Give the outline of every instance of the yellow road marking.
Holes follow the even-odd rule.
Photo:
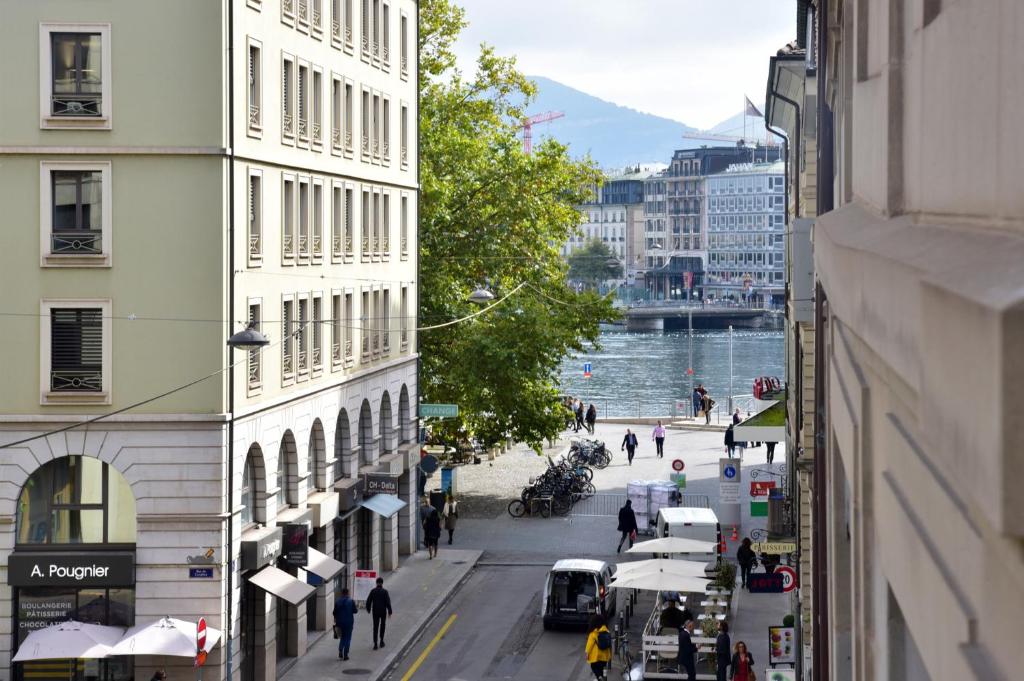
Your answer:
[[[402,678],[401,681],[409,681],[437,644],[454,622],[458,615],[453,613],[441,629],[435,636]]]

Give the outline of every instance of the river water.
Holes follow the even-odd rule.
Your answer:
[[[689,400],[690,380],[687,374],[689,340],[687,331],[649,332],[628,332],[621,329],[601,332],[600,348],[591,348],[562,362],[561,375],[563,392],[597,405],[599,416],[666,416],[675,414],[676,400]],[[753,379],[760,376],[784,377],[784,339],[782,331],[738,330],[732,332],[732,395],[751,395]],[[730,385],[730,343],[728,330],[693,331],[692,342],[694,384],[702,383],[721,407],[725,408]],[[592,378],[584,378],[583,371],[587,361],[592,365]]]

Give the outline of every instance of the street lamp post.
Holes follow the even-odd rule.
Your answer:
[[[728,403],[728,410],[730,419],[733,412],[733,326],[729,325],[729,361],[730,377]]]

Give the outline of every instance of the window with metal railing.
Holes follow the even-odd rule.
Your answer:
[[[103,392],[103,310],[95,308],[52,308],[50,312],[50,372],[49,391],[54,392]]]
[[[298,301],[298,312],[295,335],[296,347],[297,367],[300,374],[307,373],[309,368],[308,362],[309,358],[308,346],[309,340],[309,303],[308,299],[300,298]]]
[[[248,259],[257,262],[262,259],[262,198],[261,175],[256,172],[250,171],[248,193]]]
[[[247,383],[249,391],[259,389],[262,384],[261,348],[257,347],[248,350],[248,379]],[[249,323],[255,330],[259,331],[261,322],[261,306],[257,304],[253,304],[249,306],[249,312],[248,319]]]
[[[51,218],[50,253],[54,255],[97,254],[102,252],[103,173],[98,170],[52,170],[50,174]]]
[[[332,340],[331,355],[332,367],[338,367],[343,361],[344,333],[342,322],[342,296],[339,294],[333,294],[331,304],[331,342]]]
[[[287,379],[293,376],[295,368],[294,363],[294,347],[295,343],[294,330],[294,303],[290,300],[285,300],[282,306],[282,369],[283,377]]]
[[[250,131],[257,132],[262,129],[261,88],[261,49],[257,46],[250,43],[248,59],[248,127]]]
[[[313,198],[312,207],[312,225],[311,246],[312,256],[314,260],[318,260],[322,258],[323,252],[323,187],[322,182],[317,181],[313,183],[312,194]]]
[[[318,296],[312,299],[312,305],[311,334],[312,338],[311,359],[311,363],[313,371],[317,371],[322,369],[322,342],[323,330],[322,325],[323,321],[322,316],[322,299]]]
[[[102,50],[101,34],[80,32],[56,33],[50,33],[52,66],[51,98],[51,114],[56,117],[99,117],[103,115]]]

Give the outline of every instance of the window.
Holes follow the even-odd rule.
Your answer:
[[[313,184],[312,227],[312,256],[314,260],[321,260],[323,253],[323,184],[321,179],[314,179]]]
[[[312,0],[311,9],[311,26],[312,32],[315,37],[321,36],[323,31],[323,17],[322,0]]]
[[[298,370],[300,374],[308,373],[309,367],[309,300],[305,297],[300,297],[298,301],[298,310],[297,327],[295,335],[297,351],[296,350]]]
[[[308,258],[310,245],[309,232],[309,181],[305,178],[300,178],[298,186],[299,190],[298,197],[298,254],[300,259]]]
[[[40,165],[40,249],[42,266],[111,266],[111,164],[52,161],[42,161]]]
[[[343,114],[344,130],[344,151],[350,158],[354,151],[353,122],[353,88],[351,82],[346,82],[344,89],[344,110]]]
[[[331,0],[331,38],[332,46],[337,47],[341,47],[343,40],[343,29],[345,19],[343,13],[342,0]]]
[[[370,154],[370,94],[365,88],[362,92],[361,125],[361,153],[364,160],[369,160]]]
[[[380,0],[372,0],[372,29],[371,52],[374,62],[378,61],[380,56]]]
[[[290,26],[294,26],[295,14],[295,6],[296,0],[281,0],[282,22]]]
[[[136,540],[136,515],[135,500],[130,486],[120,472],[99,459],[86,456],[61,456],[44,464],[32,474],[20,492],[16,514],[16,545],[41,544],[56,545],[79,544],[134,544]]]
[[[400,110],[400,162],[403,169],[408,166],[408,107],[403,103]]]
[[[110,83],[111,79],[110,56],[110,24],[40,24],[40,81],[43,85],[40,100],[40,128],[110,128]]]
[[[352,363],[354,350],[353,343],[353,332],[352,323],[354,318],[353,313],[353,295],[350,293],[346,293],[344,299],[344,308],[343,323],[345,334],[345,340],[343,349],[345,362]]]
[[[390,235],[391,229],[390,192],[384,191],[382,197],[382,213],[381,217],[382,229],[381,249],[384,260],[390,257]]]
[[[364,60],[368,60],[370,55],[370,38],[371,34],[370,19],[370,0],[361,0],[361,55]]]
[[[384,289],[382,292],[382,305],[380,323],[378,326],[382,329],[382,352],[386,355],[390,353],[390,326],[391,308],[390,289]]]
[[[365,189],[362,191],[361,214],[361,260],[365,262],[369,260],[371,250],[370,245],[370,199],[369,190]]]
[[[401,196],[400,213],[400,256],[403,260],[408,258],[408,222],[409,218],[408,213],[408,196],[404,194]]]
[[[285,380],[292,378],[294,375],[294,345],[295,341],[294,336],[294,302],[289,299],[283,300],[282,311],[282,373]]]
[[[277,508],[280,510],[288,507],[289,496],[289,489],[291,486],[291,481],[288,474],[287,445],[283,439],[279,448],[277,473],[277,477],[276,481],[278,486],[277,493]]]
[[[382,142],[381,151],[384,164],[387,165],[390,163],[390,99],[384,96],[382,106]]]
[[[331,92],[331,114],[332,120],[331,133],[331,144],[332,152],[340,153],[342,149],[343,134],[342,125],[342,119],[344,87],[342,80],[338,77],[332,75]]]
[[[322,299],[318,294],[312,298],[312,314],[311,329],[312,340],[311,363],[314,372],[319,372],[322,368],[322,335],[323,337]]]
[[[400,294],[400,337],[401,349],[404,350],[408,347],[409,333],[408,329],[410,323],[408,301],[408,286],[402,286]]]
[[[284,56],[282,60],[282,135],[286,138],[286,142],[294,137],[295,131],[295,123],[294,119],[295,105],[294,80],[295,79],[294,60],[288,56]]]
[[[354,258],[353,229],[353,191],[351,187],[346,187],[344,205],[345,209],[344,218],[344,256],[346,260],[350,261]]]
[[[282,199],[282,256],[286,259],[294,258],[295,252],[295,183],[294,176],[285,176],[283,180]]]
[[[381,23],[382,27],[381,36],[381,57],[383,68],[386,72],[389,68],[390,62],[390,5],[385,1],[382,5]]]
[[[41,404],[86,403],[110,404],[111,352],[111,304],[109,300],[43,300],[41,305],[40,336],[45,341],[41,344],[40,361]]]
[[[381,97],[375,93],[372,98],[372,127],[371,138],[373,155],[374,159],[380,160],[381,150],[381,118],[380,114],[381,106]]]
[[[306,32],[308,29],[310,21],[309,12],[309,4],[312,0],[296,0],[296,5],[297,23],[300,31]]]
[[[261,348],[256,347],[248,350],[248,380],[247,384],[250,392],[259,390],[262,384]],[[260,304],[250,304],[248,318],[249,324],[253,326],[256,330],[260,330],[261,314],[261,308]]]
[[[262,257],[262,172],[257,169],[249,169],[248,194],[248,257],[251,265],[254,263],[258,264]]]
[[[379,191],[374,191],[372,198],[372,214],[371,218],[372,228],[372,252],[374,259],[380,258],[381,252],[381,196]]]
[[[381,292],[375,289],[372,293],[372,301],[370,326],[372,330],[372,351],[374,356],[379,356],[381,348],[381,314],[380,310],[381,298]]]
[[[354,31],[353,22],[353,0],[342,0],[344,7],[344,46],[346,51],[351,53],[353,49],[353,35]]]
[[[300,142],[308,142],[310,130],[309,129],[309,67],[300,62],[298,68],[297,95],[297,99],[298,121],[297,125],[298,133],[298,138]]]
[[[400,75],[403,80],[407,79],[408,75],[408,44],[409,39],[408,30],[408,18],[403,12],[400,17]]]
[[[331,194],[332,199],[331,222],[331,249],[332,261],[336,262],[341,260],[344,253],[344,213],[345,209],[343,197],[344,197],[344,190],[341,185],[333,184]]]
[[[312,79],[312,91],[311,95],[312,103],[312,128],[311,132],[312,142],[313,146],[320,146],[322,143],[322,113],[323,109],[322,94],[322,73],[318,70],[314,68]]]
[[[370,295],[368,291],[363,291],[361,299],[361,316],[360,320],[361,340],[361,353],[363,361],[368,361],[370,352],[370,342],[371,330],[369,318],[370,316]]]
[[[259,44],[250,39],[248,50],[248,131],[256,136],[262,129],[262,115],[261,56],[261,50]]]
[[[333,294],[331,304],[332,358],[332,368],[336,368],[341,365],[343,359],[344,337],[344,331],[342,321],[342,298],[341,294]]]

